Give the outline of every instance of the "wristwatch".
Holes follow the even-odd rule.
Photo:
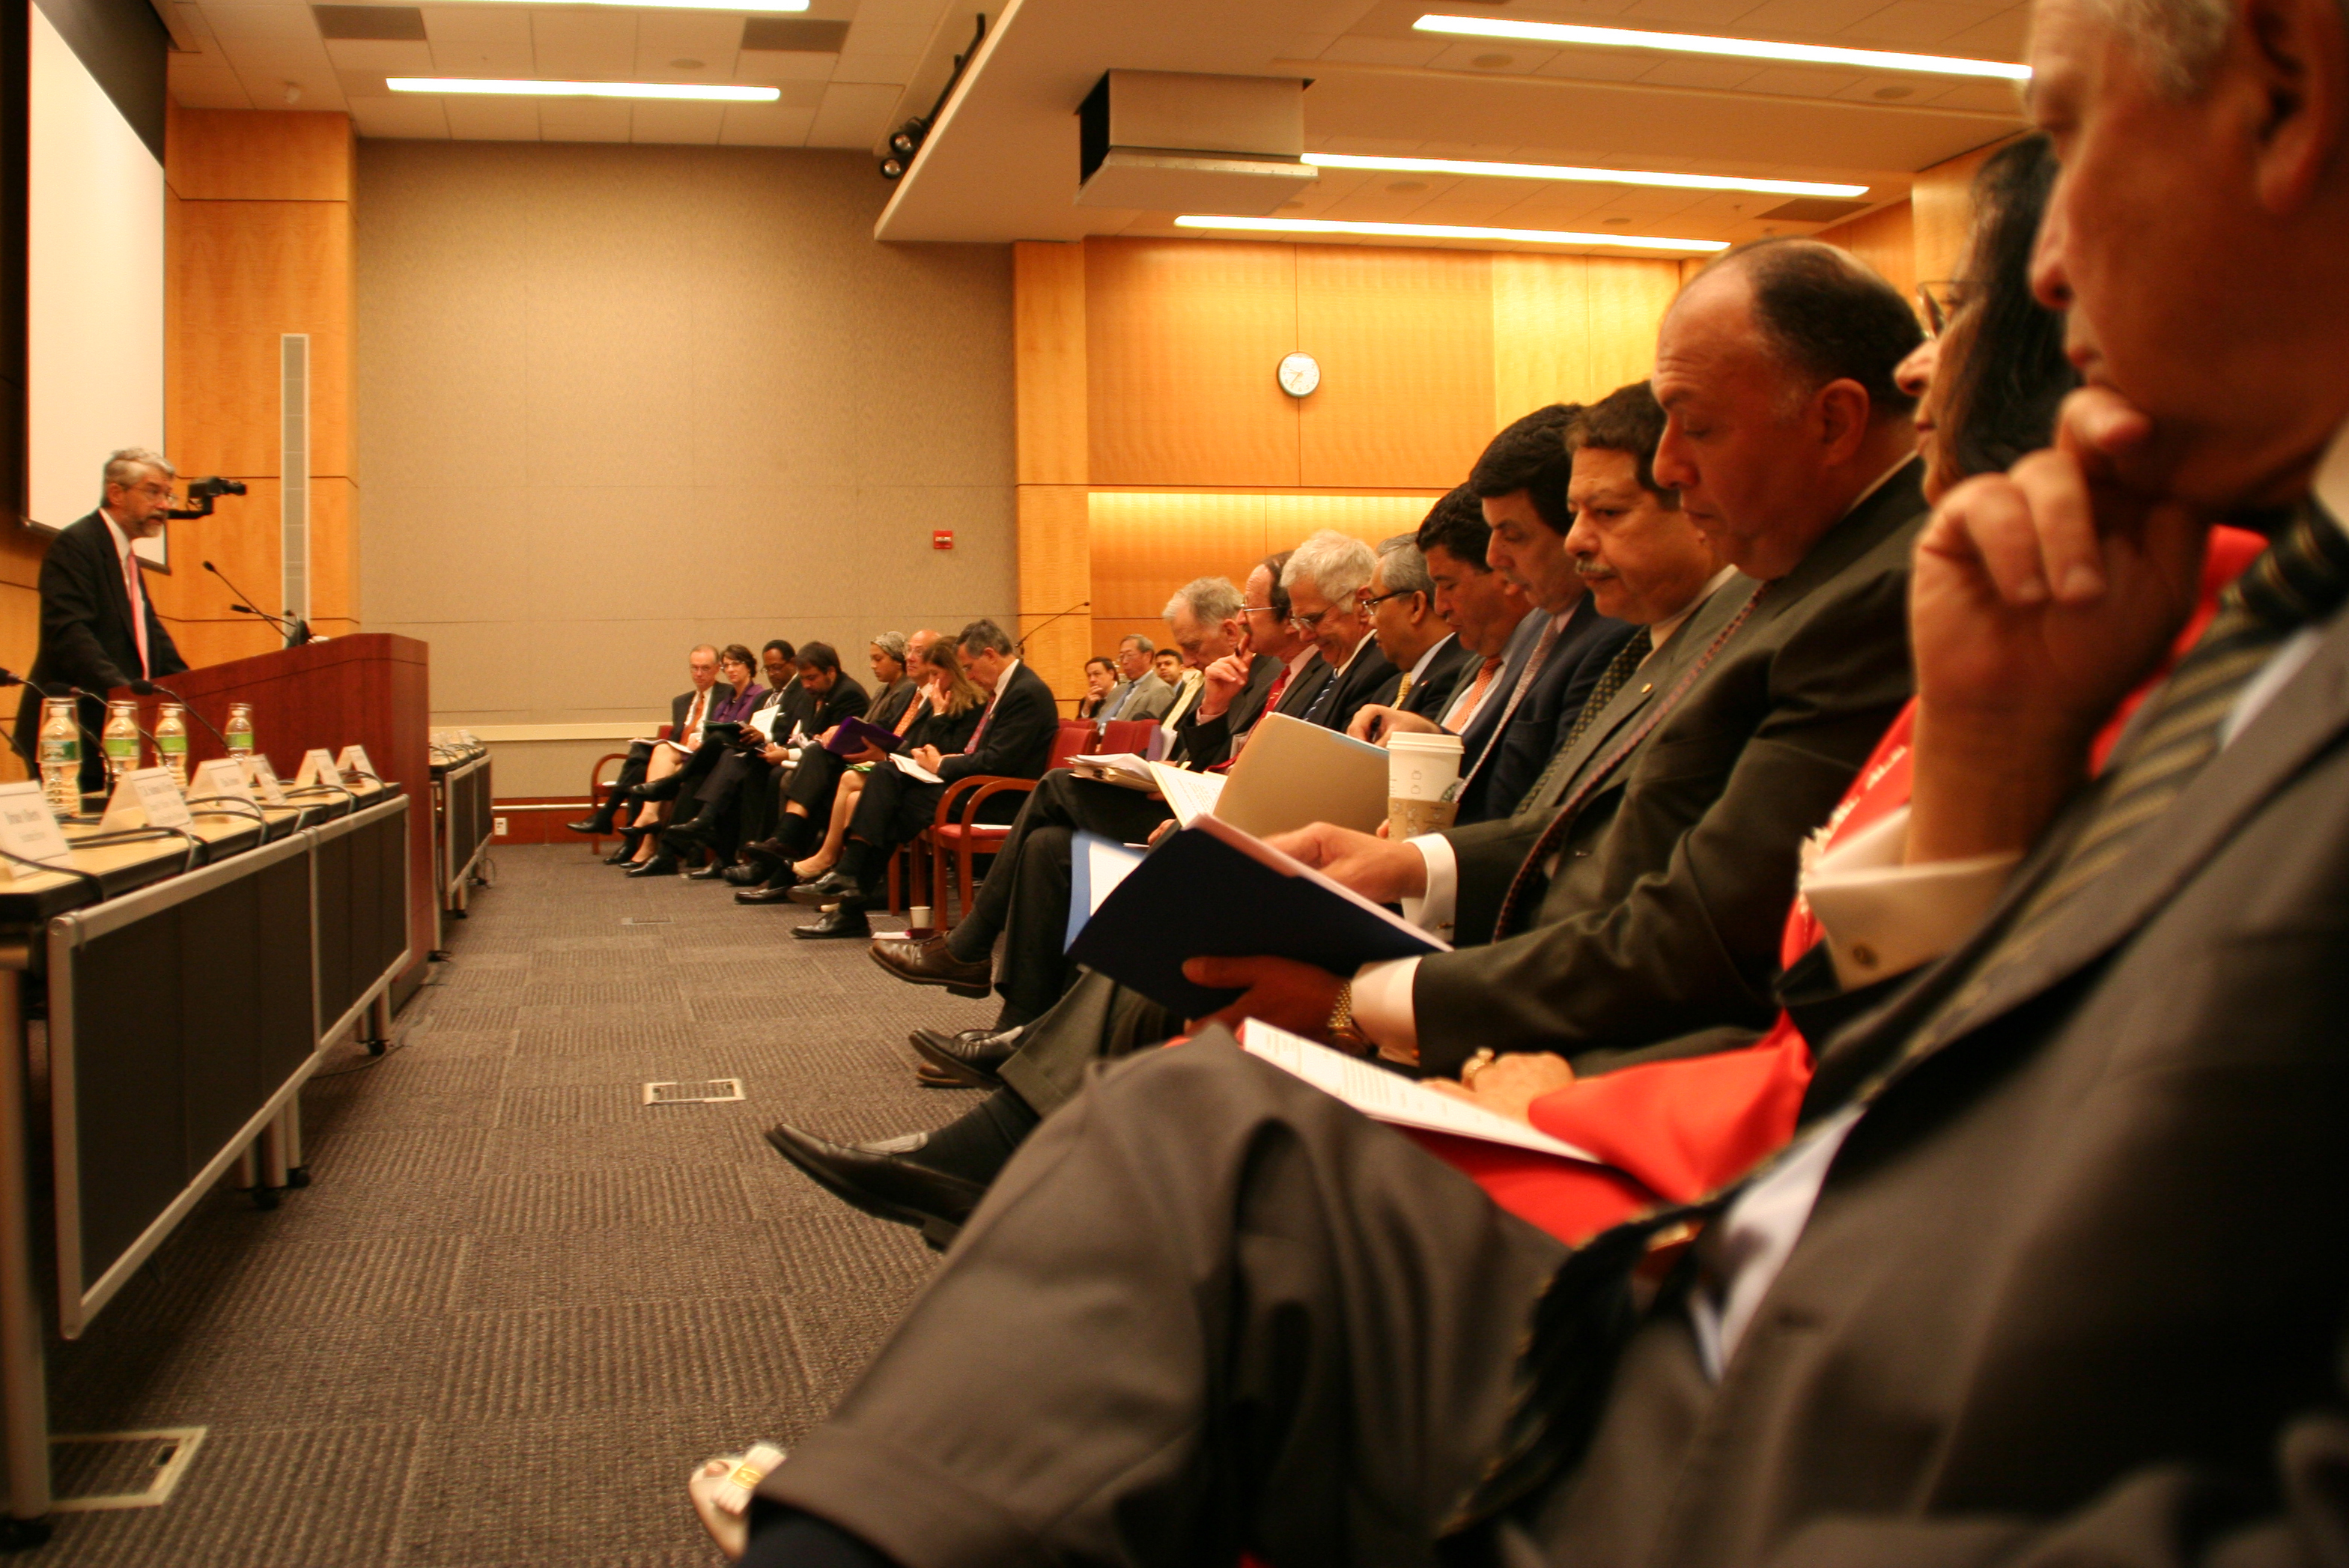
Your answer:
[[[1351,980],[1342,980],[1325,1026],[1333,1046],[1351,1049],[1354,1054],[1367,1056],[1376,1051],[1375,1043],[1356,1026],[1353,1017]]]

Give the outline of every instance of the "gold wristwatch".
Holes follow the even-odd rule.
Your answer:
[[[1327,1031],[1333,1045],[1366,1056],[1375,1052],[1375,1043],[1356,1026],[1353,1017],[1351,980],[1341,981],[1327,1021]]]

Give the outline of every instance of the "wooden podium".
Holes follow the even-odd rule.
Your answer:
[[[251,703],[258,749],[289,782],[307,749],[362,745],[385,782],[401,785],[411,799],[408,851],[410,966],[394,985],[397,1003],[419,981],[437,926],[429,760],[429,644],[389,634],[358,634],[181,673],[165,682],[204,722],[189,722],[191,766],[225,754],[212,729],[225,727],[230,702]],[[151,731],[159,697],[141,700],[142,723]]]

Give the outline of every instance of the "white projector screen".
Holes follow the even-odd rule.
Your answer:
[[[93,510],[101,494],[101,469],[108,453],[124,447],[164,448],[164,174],[160,164],[37,5],[31,5],[27,280],[27,515],[37,527],[59,530]],[[140,541],[140,552],[163,565],[165,540]]]

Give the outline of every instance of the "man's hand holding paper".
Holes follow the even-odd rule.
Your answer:
[[[1391,903],[1424,895],[1427,884],[1425,859],[1417,849],[1369,834],[1319,822],[1270,838],[1266,842],[1375,903]]]

